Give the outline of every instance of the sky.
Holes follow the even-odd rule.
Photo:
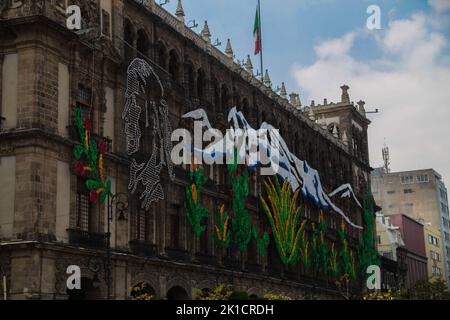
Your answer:
[[[275,88],[285,81],[288,92],[298,92],[304,105],[310,105],[311,100],[321,103],[324,98],[337,103],[340,99],[340,85],[349,84],[351,101],[365,100],[367,112],[379,108],[380,113],[367,115],[372,122],[369,131],[370,165],[377,167],[383,165],[381,149],[386,142],[390,149],[392,171],[398,171],[433,168],[443,176],[445,182],[450,185],[450,69],[450,0],[262,0],[262,32],[264,56],[264,69],[268,69]],[[257,0],[182,0],[187,22],[195,19],[198,26],[194,31],[201,32],[204,21],[208,21],[213,41],[218,38],[222,44],[219,49],[224,50],[229,37],[237,59],[242,60],[250,53],[255,69],[259,68],[259,58],[253,55],[254,46],[253,29]],[[381,16],[381,30],[369,30],[365,24],[370,15],[366,9],[371,5],[379,5]],[[172,0],[164,7],[170,12],[175,13],[177,0]]]

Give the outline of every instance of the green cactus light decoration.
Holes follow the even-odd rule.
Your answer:
[[[191,185],[186,187],[186,199],[184,203],[184,211],[194,233],[196,241],[200,239],[201,235],[206,229],[206,225],[204,224],[204,220],[208,218],[209,214],[206,208],[200,207],[200,200],[201,190],[202,186],[206,184],[208,179],[203,173],[205,168],[194,163],[193,165],[193,169],[190,173],[190,177]]]
[[[306,223],[306,220],[300,224],[300,206],[297,206],[297,199],[299,195],[299,190],[292,194],[291,189],[286,179],[281,187],[277,177],[273,179],[267,179],[264,184],[267,194],[267,202],[262,195],[260,198],[263,208],[269,220],[273,233],[274,240],[282,262],[287,265],[297,263],[299,250],[299,244],[303,234]]]
[[[259,256],[265,256],[266,251],[270,241],[269,233],[261,228],[259,228],[255,225],[254,227],[253,225],[253,236],[256,242]]]
[[[218,214],[216,216],[216,224],[214,228],[214,232],[212,236],[213,241],[215,241],[217,245],[223,248],[227,248],[230,246],[231,238],[231,232],[229,227],[230,225],[230,214],[225,211],[225,205],[222,205],[219,210]]]
[[[232,186],[232,211],[231,215],[232,223],[233,238],[240,252],[244,252],[246,249],[251,239],[251,233],[252,229],[251,222],[251,216],[245,204],[249,193],[248,182],[248,174],[247,167],[243,168],[238,166],[238,156],[237,151],[235,148],[233,158],[233,163],[228,165],[229,174]]]

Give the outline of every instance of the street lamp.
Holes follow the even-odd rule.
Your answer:
[[[107,292],[107,301],[111,295],[111,288],[112,280],[111,273],[112,275],[111,268],[111,223],[113,219],[113,206],[118,212],[118,221],[121,222],[127,221],[125,215],[128,208],[129,203],[128,199],[128,195],[123,193],[118,193],[111,196],[108,194],[107,201],[107,209],[108,214],[107,221],[107,264],[106,268]]]

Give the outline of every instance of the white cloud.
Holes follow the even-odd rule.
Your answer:
[[[382,164],[381,151],[385,137],[391,150],[392,170],[407,170],[432,167],[440,172],[450,183],[450,64],[450,55],[445,50],[449,40],[441,33],[431,30],[424,15],[417,14],[407,19],[392,21],[384,32],[375,36],[376,42],[384,57],[373,61],[363,61],[353,56],[351,50],[359,38],[359,33],[351,32],[339,38],[325,41],[314,47],[318,58],[313,64],[305,66],[297,65],[293,67],[293,74],[303,93],[307,98],[319,101],[327,95],[337,101],[340,96],[340,85],[346,83],[351,87],[350,91],[351,99],[355,101],[362,99],[367,102],[367,109],[379,108],[382,113],[370,117],[373,122],[370,128],[369,135],[372,166],[378,166]]]
[[[450,10],[450,0],[429,0],[428,2],[431,7],[436,11],[438,12],[442,12]]]

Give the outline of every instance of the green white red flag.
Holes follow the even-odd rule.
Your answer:
[[[257,55],[261,53],[262,46],[261,41],[261,23],[259,11],[259,6],[256,11],[255,21],[254,25],[254,29],[255,47],[254,54]]]

